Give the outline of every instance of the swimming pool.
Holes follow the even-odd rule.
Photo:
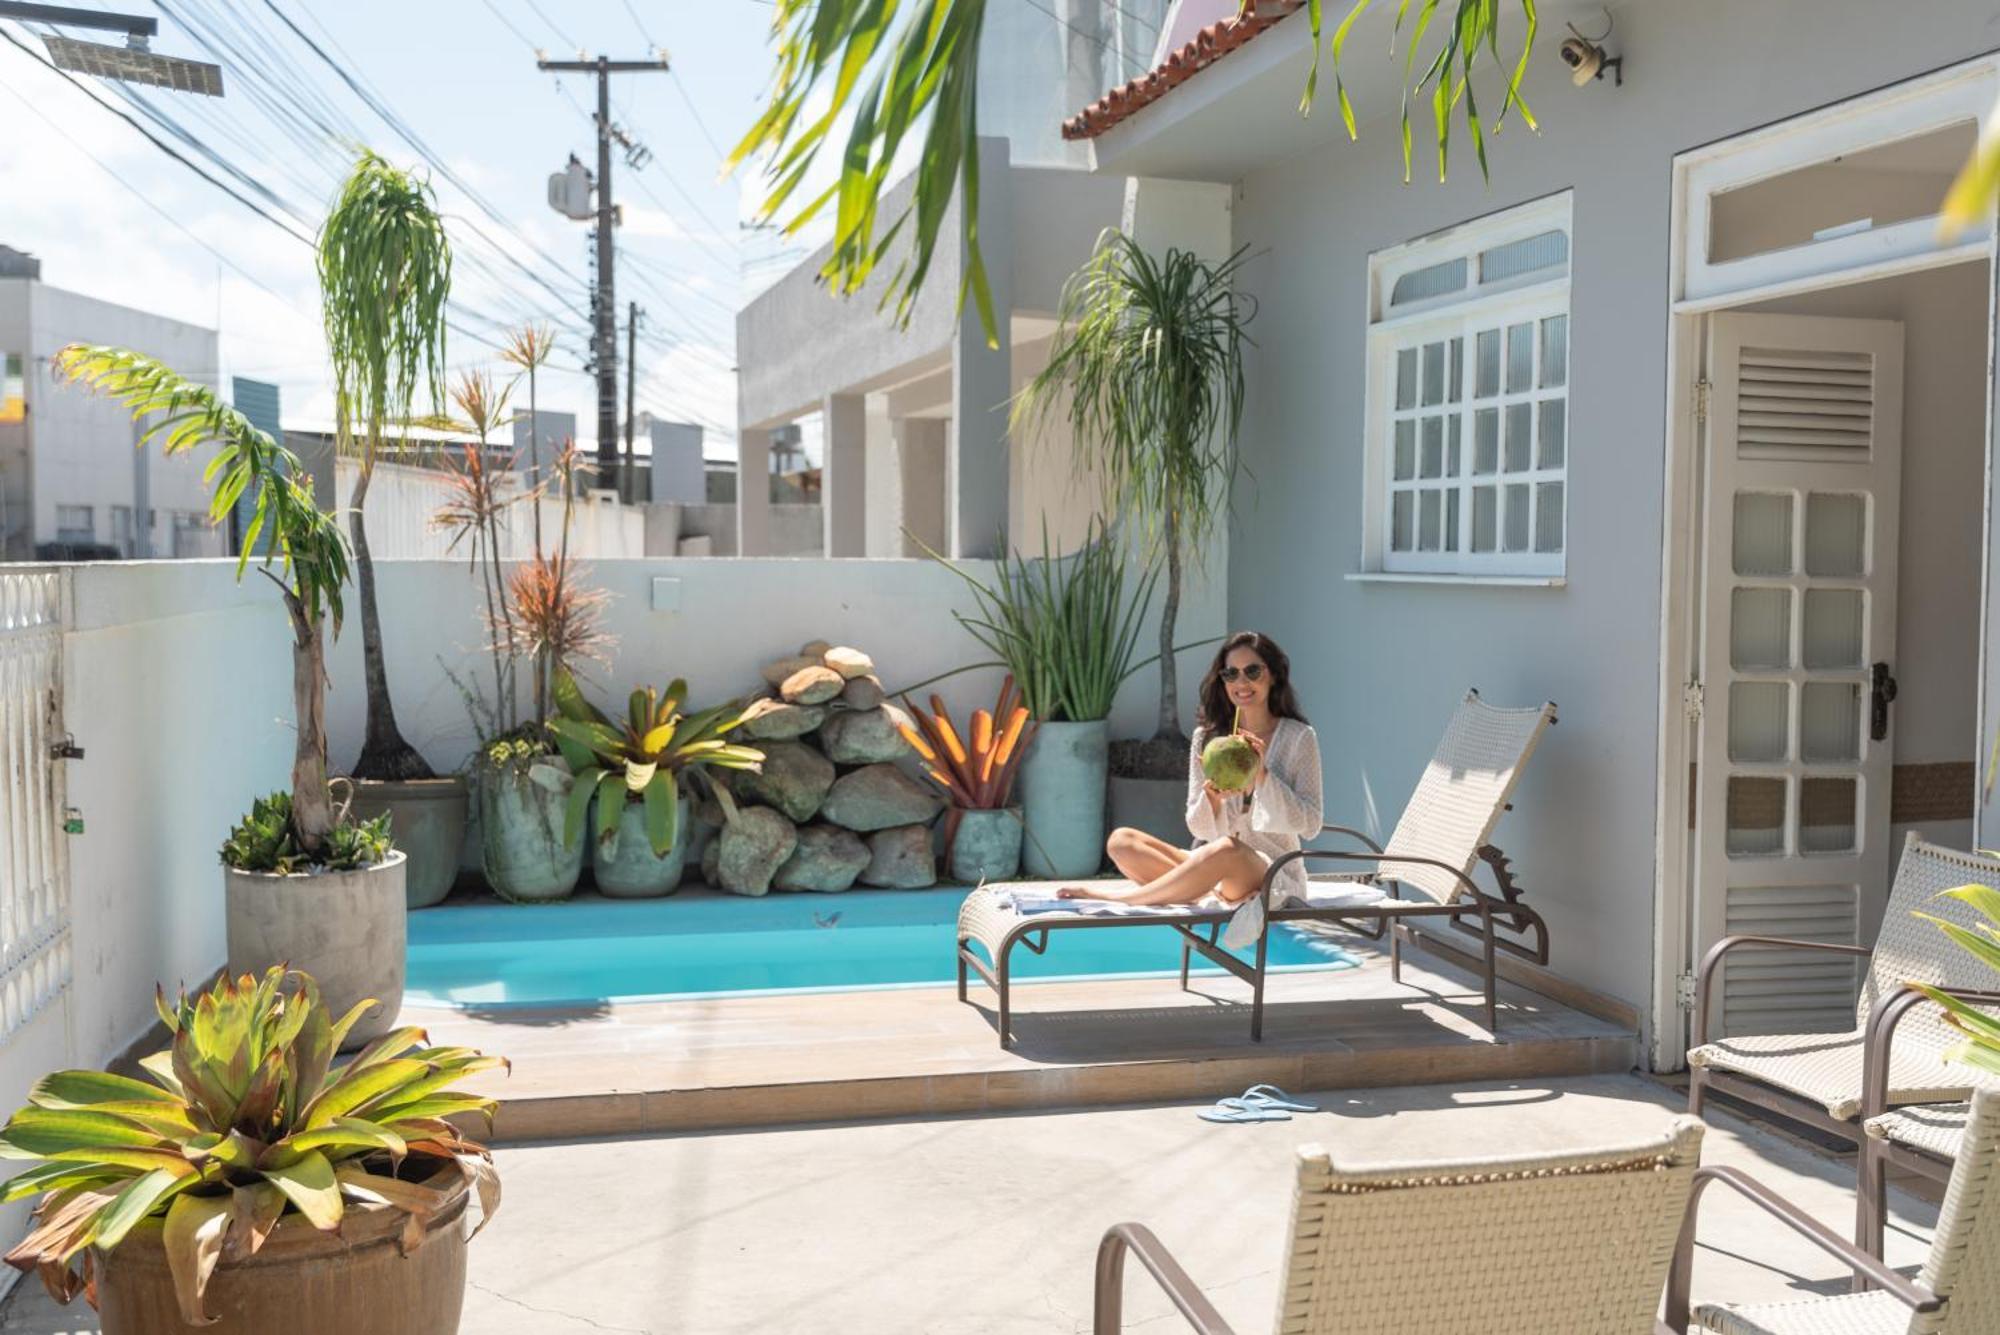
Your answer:
[[[579,900],[552,906],[479,905],[443,907],[409,915],[407,1002],[480,1007],[931,985],[954,982],[954,928],[964,888],[926,891],[853,891],[835,895],[777,895],[754,899],[699,893],[642,901]],[[1016,979],[1177,975],[1179,937],[1165,928],[1154,931],[1086,931],[1055,934],[1045,955],[1017,949],[1012,956]],[[1273,966],[1287,970],[1351,967],[1357,961],[1329,941],[1285,927],[1273,933],[1268,957]],[[1197,959],[1198,973],[1219,971]]]

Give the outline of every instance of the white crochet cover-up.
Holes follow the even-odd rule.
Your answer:
[[[1319,834],[1323,821],[1321,756],[1315,730],[1301,719],[1281,718],[1266,748],[1264,776],[1247,803],[1238,795],[1224,797],[1219,814],[1209,807],[1200,753],[1212,735],[1207,729],[1197,729],[1191,746],[1186,821],[1197,847],[1233,835],[1270,862],[1301,847],[1302,840]],[[1280,870],[1274,888],[1276,905],[1306,898],[1308,886],[1304,860],[1293,861]]]

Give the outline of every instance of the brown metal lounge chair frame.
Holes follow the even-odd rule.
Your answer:
[[[1367,850],[1303,849],[1275,859],[1260,887],[1266,918],[1251,961],[1240,959],[1220,944],[1234,908],[1112,916],[1021,914],[1015,922],[967,899],[956,941],[958,998],[966,1002],[969,975],[975,971],[997,994],[997,1029],[1002,1048],[1013,1046],[1010,960],[1017,945],[1041,955],[1055,930],[1170,925],[1182,938],[1181,985],[1186,989],[1195,952],[1252,988],[1251,1033],[1254,1042],[1262,1038],[1270,934],[1275,924],[1309,922],[1335,923],[1372,940],[1389,939],[1392,978],[1401,981],[1401,953],[1417,918],[1434,918],[1479,940],[1486,1028],[1492,1033],[1497,1023],[1497,955],[1503,951],[1543,966],[1549,959],[1547,928],[1539,914],[1522,902],[1506,858],[1490,843],[1467,848],[1461,832],[1475,829],[1483,841],[1511,803],[1507,800],[1543,730],[1557,721],[1553,702],[1530,709],[1499,709],[1485,704],[1476,690],[1467,693],[1390,841],[1410,852],[1390,852],[1357,829],[1328,825],[1320,831],[1358,841]],[[1280,868],[1304,860],[1341,862],[1355,869],[1346,879],[1384,886],[1391,897],[1375,904],[1344,906],[1276,903],[1273,890]],[[1499,896],[1482,891],[1469,874],[1482,860],[1492,869]],[[1439,816],[1464,818],[1470,810],[1477,824],[1458,824],[1443,841],[1434,836]],[[1457,779],[1468,772],[1492,776],[1488,788],[1471,791]],[[1404,899],[1398,871],[1426,897]],[[1429,852],[1461,853],[1463,866]],[[990,951],[985,960],[971,947],[976,939]],[[1401,837],[1415,821],[1415,837]]]
[[[1196,952],[1252,988],[1251,1035],[1254,1042],[1262,1039],[1269,937],[1275,923],[1320,922],[1342,926],[1370,940],[1389,939],[1392,979],[1401,982],[1401,951],[1409,936],[1406,920],[1438,917],[1480,941],[1484,1017],[1489,1033],[1497,1026],[1497,953],[1504,951],[1543,966],[1549,959],[1547,927],[1540,915],[1523,902],[1504,855],[1488,844],[1479,853],[1494,870],[1503,896],[1491,897],[1463,872],[1440,860],[1387,853],[1360,831],[1328,825],[1321,832],[1349,835],[1370,845],[1370,852],[1306,848],[1274,860],[1260,890],[1266,902],[1266,923],[1256,942],[1253,961],[1245,962],[1220,944],[1220,938],[1235,910],[1210,910],[1171,915],[1043,920],[1028,914],[1002,938],[991,966],[962,938],[957,947],[958,1000],[968,1001],[969,972],[976,972],[997,994],[997,1024],[1002,1048],[1012,1047],[1010,955],[1017,944],[1038,955],[1046,951],[1051,931],[1101,927],[1170,926],[1182,935],[1181,987],[1189,986],[1191,958]],[[1381,868],[1389,864],[1434,867],[1458,880],[1463,898],[1442,904],[1401,899],[1392,871],[1381,875],[1391,897],[1380,904],[1334,908],[1305,906],[1275,907],[1271,892],[1281,866],[1304,859],[1340,861]],[[1497,934],[1504,929],[1532,939],[1529,945]]]

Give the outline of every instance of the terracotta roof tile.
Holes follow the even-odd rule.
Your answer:
[[[1161,97],[1230,51],[1235,50],[1301,7],[1303,0],[1245,0],[1240,13],[1208,25],[1153,70],[1111,90],[1062,124],[1063,138],[1074,140],[1095,138]]]

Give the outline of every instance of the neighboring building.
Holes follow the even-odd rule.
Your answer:
[[[228,535],[208,524],[208,491],[201,476],[212,448],[169,459],[155,449],[134,449],[140,429],[119,404],[54,379],[53,354],[69,343],[113,344],[145,352],[211,386],[217,382],[218,337],[215,331],[57,288],[43,282],[39,260],[0,245],[0,560],[215,556],[224,554]]]
[[[1436,184],[1427,97],[1415,100],[1418,185],[1404,186],[1397,118],[1404,59],[1387,57],[1394,6],[1369,10],[1346,43],[1342,77],[1364,120],[1349,143],[1324,68],[1314,115],[1297,114],[1312,47],[1297,6],[1187,0],[1173,27],[1174,65],[1084,109],[1069,126],[1107,177],[1132,179],[1137,212],[1160,200],[1184,229],[1250,252],[1244,281],[1259,302],[1228,570],[1230,621],[1270,632],[1289,650],[1301,701],[1326,743],[1327,817],[1386,835],[1461,692],[1473,685],[1498,703],[1560,702],[1562,722],[1534,758],[1498,837],[1551,929],[1555,971],[1637,1007],[1660,1068],[1683,1060],[1685,981],[1702,953],[1726,932],[1872,941],[1905,830],[1965,848],[2000,838],[2000,819],[1978,779],[2000,719],[2000,547],[1994,542],[1994,230],[1991,219],[1947,241],[1934,216],[2000,87],[1991,4],[1943,0],[1903,23],[1858,0],[1613,4],[1607,50],[1631,58],[1627,77],[1573,84],[1555,49],[1565,17],[1601,31],[1598,5],[1545,12],[1524,92],[1541,125],[1488,136],[1490,183],[1455,125],[1449,181]],[[1717,999],[1725,1028],[1848,1027],[1856,973],[1847,961],[1768,951],[1731,967]],[[1498,108],[1491,67],[1481,64],[1480,107]]]
[[[1123,185],[1087,173],[1088,152],[1060,137],[1060,120],[1082,99],[1146,66],[1157,43],[1166,0],[1125,0],[1119,5],[1053,0],[1051,5],[990,6],[985,20],[979,109],[982,248],[1000,328],[999,347],[989,347],[974,309],[955,309],[963,266],[957,203],[950,206],[929,278],[905,328],[879,309],[875,290],[834,302],[816,277],[828,250],[809,256],[738,314],[740,473],[776,471],[770,457],[801,418],[820,418],[823,552],[838,557],[918,555],[923,545],[960,555],[994,554],[1011,542],[1038,548],[1045,518],[1056,544],[1067,548],[1098,508],[1096,492],[1073,484],[1060,431],[1038,442],[1015,441],[1008,429],[1008,400],[1044,365],[1061,285],[1087,257],[1102,230],[1121,223]],[[761,490],[742,489],[737,498],[744,555],[769,554],[769,501]],[[896,217],[911,188],[907,180],[884,200],[883,217]]]

